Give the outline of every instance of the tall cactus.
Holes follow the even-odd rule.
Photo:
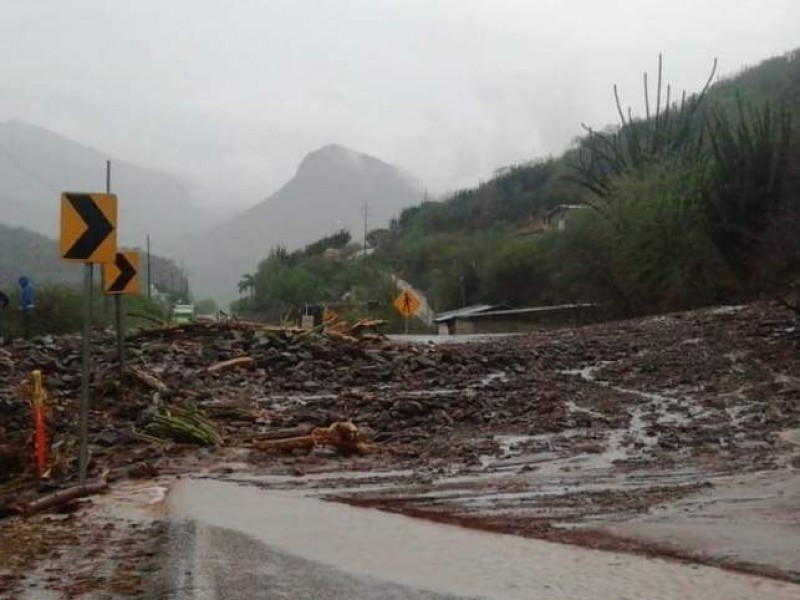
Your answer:
[[[737,109],[734,115],[715,105],[709,112],[708,134],[713,160],[710,172],[711,179],[706,206],[714,229],[712,233],[715,242],[726,257],[737,260],[741,254],[753,248],[766,224],[782,207],[784,199],[784,187],[790,153],[791,119],[789,112],[782,107],[777,109],[769,104],[757,107],[737,96]]]
[[[601,199],[608,195],[613,177],[639,173],[648,165],[665,158],[679,158],[694,161],[702,160],[705,140],[705,120],[699,115],[715,73],[718,62],[715,58],[707,81],[699,93],[688,96],[684,92],[679,103],[673,103],[671,86],[667,85],[665,94],[663,87],[663,59],[659,54],[657,84],[654,113],[649,112],[651,105],[647,74],[643,78],[646,119],[634,118],[631,107],[623,110],[617,86],[613,87],[615,102],[620,121],[619,127],[613,132],[599,132],[582,123],[587,135],[582,141],[577,154],[578,160],[573,166],[574,173],[572,179]]]

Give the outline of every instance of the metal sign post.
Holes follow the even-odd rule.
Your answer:
[[[92,309],[93,263],[113,262],[116,254],[116,238],[117,198],[110,194],[80,193],[64,192],[61,197],[61,220],[60,253],[62,259],[84,263],[84,291],[81,382],[79,435],[79,483],[85,483],[88,470],[88,418],[91,364],[90,341]]]
[[[124,328],[122,304],[122,296],[139,294],[139,278],[138,274],[139,256],[137,252],[124,251],[117,252],[113,263],[108,263],[103,265],[104,278],[105,282],[104,291],[106,295],[114,295],[115,313],[115,324],[117,340],[118,367],[120,383],[124,372]]]
[[[84,263],[84,296],[82,342],[81,381],[79,440],[79,483],[85,483],[87,477],[88,459],[88,413],[91,358],[90,347],[91,296],[92,292],[93,263]]]
[[[115,307],[115,323],[117,342],[118,365],[120,384],[121,385],[124,372],[124,335],[122,309],[122,295],[115,295],[114,301]]]
[[[124,369],[124,349],[122,317],[122,298],[118,293],[114,299],[115,321],[115,328],[117,340],[118,369],[119,383],[121,388]],[[111,160],[106,160],[106,193],[111,194]],[[106,287],[106,269],[102,269],[102,283],[104,290]],[[105,305],[107,306],[108,300],[107,295],[105,298]]]

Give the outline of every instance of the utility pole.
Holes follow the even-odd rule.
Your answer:
[[[184,302],[187,303],[189,302],[188,295],[188,276],[185,267],[184,261],[180,260],[180,265],[181,293],[182,293]]]
[[[363,244],[363,249],[364,259],[367,255],[367,239],[368,227],[369,205],[365,199],[363,207],[363,214],[364,228],[363,235],[364,233]]]
[[[146,255],[147,285],[147,294],[148,300],[152,300],[152,296],[151,263],[151,258],[150,237],[147,233],[146,240]]]
[[[114,294],[115,324],[118,361],[118,368],[120,391],[120,401],[122,393],[122,382],[124,370],[124,330],[123,319],[122,294]],[[107,159],[106,166],[106,193],[111,194],[111,161]],[[104,300],[107,306],[109,298],[107,294],[104,294]],[[104,279],[104,269],[100,269]],[[103,281],[103,291],[105,291],[105,281]]]
[[[101,267],[99,270],[100,274],[101,294],[103,294],[103,321],[107,322],[110,312],[109,308],[111,299],[102,293],[106,286],[105,277],[105,270]],[[111,183],[111,161],[106,159],[106,193],[110,195]]]
[[[93,264],[87,261],[84,265],[84,291],[85,297],[83,311],[82,346],[81,350],[82,358],[81,389],[79,415],[79,482],[82,484],[86,482],[88,466],[88,413],[91,360],[90,348],[91,344],[90,338],[91,328],[90,322],[92,313],[91,298],[92,292]]]

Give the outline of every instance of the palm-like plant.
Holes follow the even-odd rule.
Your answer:
[[[252,298],[255,293],[255,276],[251,274],[243,274],[238,284],[239,295],[242,296],[246,294]]]

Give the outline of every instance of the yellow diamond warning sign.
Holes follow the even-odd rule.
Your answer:
[[[393,304],[400,314],[405,317],[409,317],[415,314],[419,310],[421,303],[418,297],[408,290],[404,290],[395,300]]]

